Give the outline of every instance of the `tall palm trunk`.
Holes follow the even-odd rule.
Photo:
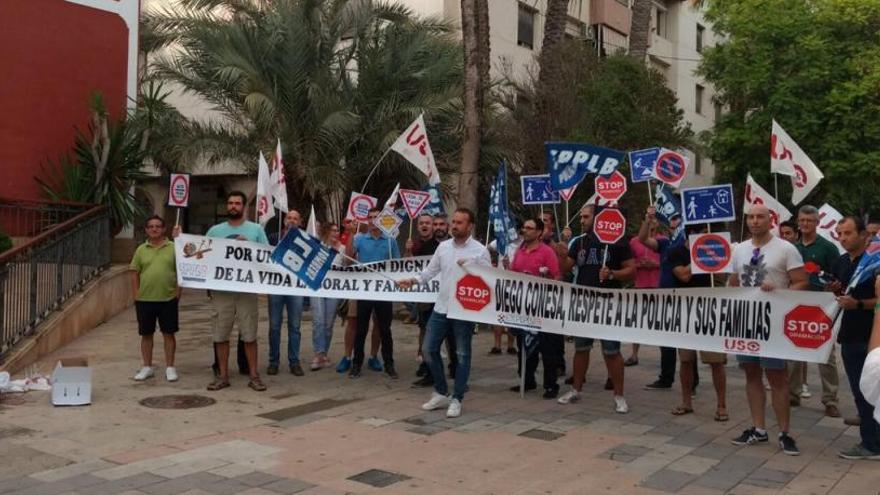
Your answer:
[[[647,54],[649,36],[652,5],[652,0],[633,0],[630,32],[629,55],[639,60],[644,60]]]
[[[488,77],[489,66],[488,17],[488,0],[461,0],[462,32],[464,55],[464,135],[459,173],[458,194],[458,205],[476,211],[477,205],[478,181],[477,183],[483,122],[482,115],[482,106],[484,82]]]
[[[541,54],[539,60],[541,67],[541,73],[540,78],[544,77],[545,64],[547,56],[558,42],[562,41],[564,37],[567,18],[567,13],[569,0],[548,0],[544,29],[544,35],[542,43]]]

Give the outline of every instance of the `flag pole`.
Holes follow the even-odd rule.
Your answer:
[[[561,230],[559,224],[556,203],[553,203],[553,210],[554,222],[556,226],[557,239],[561,239]]]
[[[177,208],[176,211],[175,227],[179,227],[180,223],[180,212],[181,208]]]
[[[710,272],[709,277],[710,275],[710,280],[711,288],[715,288],[715,283],[714,274]],[[712,224],[707,224],[707,232],[710,233],[712,232],[711,225]]]
[[[774,172],[773,174],[774,180],[774,197],[778,202],[778,174]]]
[[[653,206],[654,202],[652,191],[652,185],[650,180],[648,180],[647,183],[648,189],[649,203]]]
[[[392,148],[388,147],[384,153],[380,157],[374,165],[371,170],[360,192],[363,193],[369,181],[373,175],[379,165],[386,155],[390,152]]]
[[[569,206],[570,200],[566,200],[565,203],[565,211],[566,226],[567,228],[570,223],[570,215]]]
[[[358,261],[358,260],[347,255],[343,252],[338,252],[344,258],[354,263],[355,264],[350,266],[359,266],[378,275],[383,278],[387,279],[391,282],[396,284],[397,280],[392,279],[391,277],[382,272],[375,269],[367,264],[364,264]]]

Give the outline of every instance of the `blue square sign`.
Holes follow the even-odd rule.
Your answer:
[[[560,197],[559,192],[552,189],[549,174],[543,175],[521,176],[522,198],[523,205],[534,205],[543,204],[560,203]]]
[[[736,220],[733,198],[733,189],[731,184],[725,184],[695,188],[686,188],[681,191],[682,211],[684,225],[732,221]]]

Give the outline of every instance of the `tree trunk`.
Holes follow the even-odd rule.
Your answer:
[[[479,162],[482,120],[482,101],[481,74],[482,58],[480,46],[479,11],[478,3],[488,0],[461,0],[462,24],[462,34],[464,54],[464,136],[462,147],[458,189],[458,206],[476,211],[478,186],[477,175]]]
[[[544,34],[539,62],[543,73],[545,54],[551,51],[555,45],[564,39],[565,30],[567,18],[567,13],[569,0],[548,0],[546,16],[545,15]]]
[[[643,61],[647,54],[648,44],[650,33],[650,25],[652,5],[652,0],[633,0],[630,34],[629,53],[633,58]]]

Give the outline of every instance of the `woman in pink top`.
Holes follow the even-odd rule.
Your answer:
[[[636,260],[637,265],[635,279],[634,283],[636,288],[656,288],[659,286],[660,274],[660,254],[644,244],[639,240],[638,236],[633,236],[630,242],[630,247]],[[629,358],[624,362],[625,366],[633,366],[638,364],[638,358],[639,344],[632,344],[632,352]],[[649,235],[656,236],[656,226],[651,225]]]

